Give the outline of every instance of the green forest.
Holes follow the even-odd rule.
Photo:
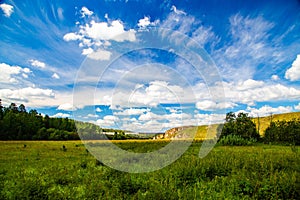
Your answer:
[[[7,107],[2,106],[1,99],[0,100],[0,140],[80,140],[80,137],[86,139],[102,139],[106,138],[118,140],[123,139],[129,139],[135,137],[131,135],[125,135],[123,130],[119,130],[111,129],[103,129],[98,126],[91,123],[74,121],[73,119],[63,118],[54,118],[47,115],[43,116],[35,110],[31,110],[27,111],[25,105],[21,104],[19,106],[14,103],[12,103]],[[106,132],[114,132],[114,135],[105,135]]]

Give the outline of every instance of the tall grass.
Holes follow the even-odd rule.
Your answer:
[[[98,162],[88,153],[80,142],[26,142],[26,149],[23,142],[0,142],[0,199],[300,199],[300,186],[299,151],[293,151],[287,146],[256,145],[252,146],[216,146],[209,155],[202,159],[197,156],[202,143],[193,143],[186,153],[179,159],[172,164],[160,170],[151,173],[133,174],[117,171],[105,166]],[[144,152],[156,150],[159,144],[163,146],[167,144],[153,142],[124,142],[124,148],[139,152]],[[67,151],[60,150],[64,144]],[[119,147],[123,146],[122,142],[118,142]]]

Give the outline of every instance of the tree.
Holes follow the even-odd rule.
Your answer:
[[[11,103],[8,109],[14,112],[18,112],[18,108],[16,104],[15,103]]]
[[[4,112],[2,104],[2,100],[0,98],[0,120],[4,119],[3,118]]]
[[[24,105],[22,104],[20,105],[19,106],[19,110],[18,108],[19,112],[24,113],[26,113],[26,109]]]
[[[294,120],[288,121],[282,120],[284,121],[271,122],[269,127],[265,130],[264,138],[263,138],[265,142],[269,143],[270,142],[299,145],[300,143],[300,119],[296,120],[297,119],[292,119]]]
[[[230,112],[226,114],[225,123],[222,130],[220,138],[230,135],[238,135],[245,139],[251,139],[249,138],[259,139],[260,136],[259,135],[256,129],[256,125],[255,124],[248,115],[247,113],[240,113],[236,116],[233,112]]]

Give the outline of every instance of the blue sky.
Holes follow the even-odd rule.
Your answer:
[[[0,97],[5,105],[12,102],[25,104],[29,109],[33,108],[48,116],[68,117],[95,123],[103,127],[110,127],[143,132],[159,132],[175,126],[217,123],[224,119],[224,114],[229,111],[237,112],[242,111],[247,112],[252,116],[264,116],[273,113],[280,113],[300,111],[300,2],[296,0],[262,1],[195,1],[181,0],[175,1],[129,0],[53,1],[18,1],[0,1]]]

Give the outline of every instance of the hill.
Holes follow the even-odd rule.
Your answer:
[[[202,140],[212,138],[216,135],[217,131],[218,128],[222,128],[222,124],[214,124],[212,125],[190,126],[178,127],[167,130],[165,133],[156,135],[153,139],[187,139],[194,138],[197,140]],[[291,112],[293,113],[276,114],[264,117],[260,117],[252,118],[253,121],[256,125],[259,130],[260,135],[264,135],[264,133],[266,129],[269,125],[271,121],[275,122],[276,121],[291,121],[291,120],[300,118],[300,112]]]

